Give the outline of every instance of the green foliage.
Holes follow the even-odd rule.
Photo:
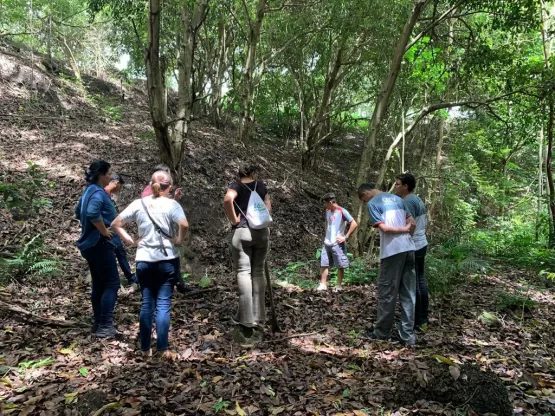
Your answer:
[[[119,121],[122,119],[121,108],[119,105],[115,106],[108,106],[110,105],[103,107],[103,112],[114,121]]]
[[[23,219],[34,214],[38,214],[41,208],[51,208],[52,204],[51,200],[41,197],[39,193],[43,188],[55,185],[46,181],[46,176],[39,165],[29,161],[27,161],[28,169],[23,179],[11,179],[9,182],[6,177],[0,174],[0,208],[5,208],[11,211],[15,219]]]
[[[221,397],[214,405],[213,409],[214,413],[217,413],[229,407],[232,403],[229,401],[224,401]]]
[[[36,362],[33,360],[25,362],[20,362],[18,365],[20,373],[24,372],[26,370],[30,369],[34,369],[50,365],[56,362],[55,360],[54,360],[50,357],[49,357]]]
[[[496,300],[496,309],[500,311],[509,310],[515,312],[522,311],[524,310],[529,311],[537,306],[537,302],[530,298],[524,291],[524,290],[520,288],[514,292],[509,293],[504,291],[499,293]]]
[[[296,285],[304,289],[313,289],[317,283],[317,277],[319,274],[319,263],[315,260],[310,260],[308,261],[300,261],[289,263],[284,269],[278,270],[274,270],[273,274],[280,280],[290,284]]]
[[[18,252],[11,258],[6,258],[0,259],[0,264],[2,267],[0,274],[0,281],[5,280],[14,279],[19,281],[23,279],[30,278],[46,277],[60,272],[60,262],[54,259],[48,258],[45,251],[44,243],[41,237],[41,234],[37,234],[22,246]]]

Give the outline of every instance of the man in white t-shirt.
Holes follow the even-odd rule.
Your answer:
[[[333,193],[328,193],[321,198],[324,203],[326,223],[326,235],[321,253],[321,280],[317,290],[327,290],[327,280],[330,266],[335,266],[337,269],[337,284],[334,291],[342,291],[342,283],[344,276],[344,269],[349,267],[349,261],[347,255],[346,241],[353,232],[357,228],[357,224],[347,210],[337,204],[336,198]],[[345,234],[347,223],[350,229]]]
[[[393,329],[397,299],[399,297],[401,308],[401,323],[398,327],[399,335],[402,342],[411,345],[415,345],[414,326],[415,300],[416,285],[414,252],[415,248],[411,236],[415,228],[415,223],[404,202],[399,196],[380,191],[374,184],[362,184],[358,189],[358,197],[367,204],[371,223],[375,227],[379,229],[380,239],[380,269],[378,285],[378,306],[376,323],[372,331],[367,332],[367,338],[378,340],[389,340]]]

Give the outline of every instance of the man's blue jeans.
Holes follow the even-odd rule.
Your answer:
[[[151,345],[152,325],[155,311],[156,313],[157,351],[163,351],[169,349],[169,337],[171,301],[172,299],[176,275],[175,260],[170,260],[155,262],[137,262],[136,266],[137,274],[141,288],[142,294],[142,303],[140,315],[140,347],[142,351],[148,351]]]
[[[117,267],[116,258],[114,252],[114,245],[102,236],[96,245],[81,252],[82,256],[87,260],[91,274],[92,290],[91,299],[94,317],[94,324],[104,327],[113,325],[113,313],[117,299],[118,290],[120,286],[120,279]]]

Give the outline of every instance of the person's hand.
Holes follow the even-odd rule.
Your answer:
[[[125,244],[129,246],[133,247],[137,245],[133,239],[124,239]]]
[[[182,188],[176,188],[174,192],[174,200],[178,201],[182,198],[183,194]]]
[[[412,235],[414,232],[416,228],[416,224],[411,222],[410,224],[409,233]]]
[[[105,238],[110,239],[111,239],[113,235],[112,231],[106,228],[105,231],[101,231],[101,233]]]
[[[237,226],[240,222],[241,218],[240,220],[240,216],[236,216],[235,219],[234,223],[233,221],[232,224],[233,226]]]
[[[171,240],[171,241],[174,246],[181,247],[183,244],[183,239],[178,239],[180,238],[176,237]]]
[[[347,239],[343,236],[339,236],[336,238],[336,242],[339,244],[343,244],[346,240]]]

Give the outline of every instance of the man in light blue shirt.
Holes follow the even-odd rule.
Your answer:
[[[395,193],[403,199],[408,209],[416,223],[416,228],[412,238],[415,246],[416,295],[415,320],[415,328],[419,329],[424,325],[429,324],[429,297],[428,286],[424,275],[425,263],[425,259],[428,243],[426,237],[427,218],[425,205],[419,197],[413,193],[416,185],[416,179],[410,172],[396,176],[395,185]]]
[[[415,227],[415,223],[404,202],[400,197],[377,189],[374,184],[363,184],[358,187],[358,197],[367,204],[370,220],[373,226],[379,229],[380,239],[380,270],[378,284],[378,306],[376,323],[373,329],[366,334],[368,338],[376,340],[389,340],[393,329],[397,299],[399,298],[401,309],[401,322],[398,328],[399,336],[402,342],[409,345],[415,345],[414,324],[415,298],[416,285],[414,255],[415,247],[411,237]]]

